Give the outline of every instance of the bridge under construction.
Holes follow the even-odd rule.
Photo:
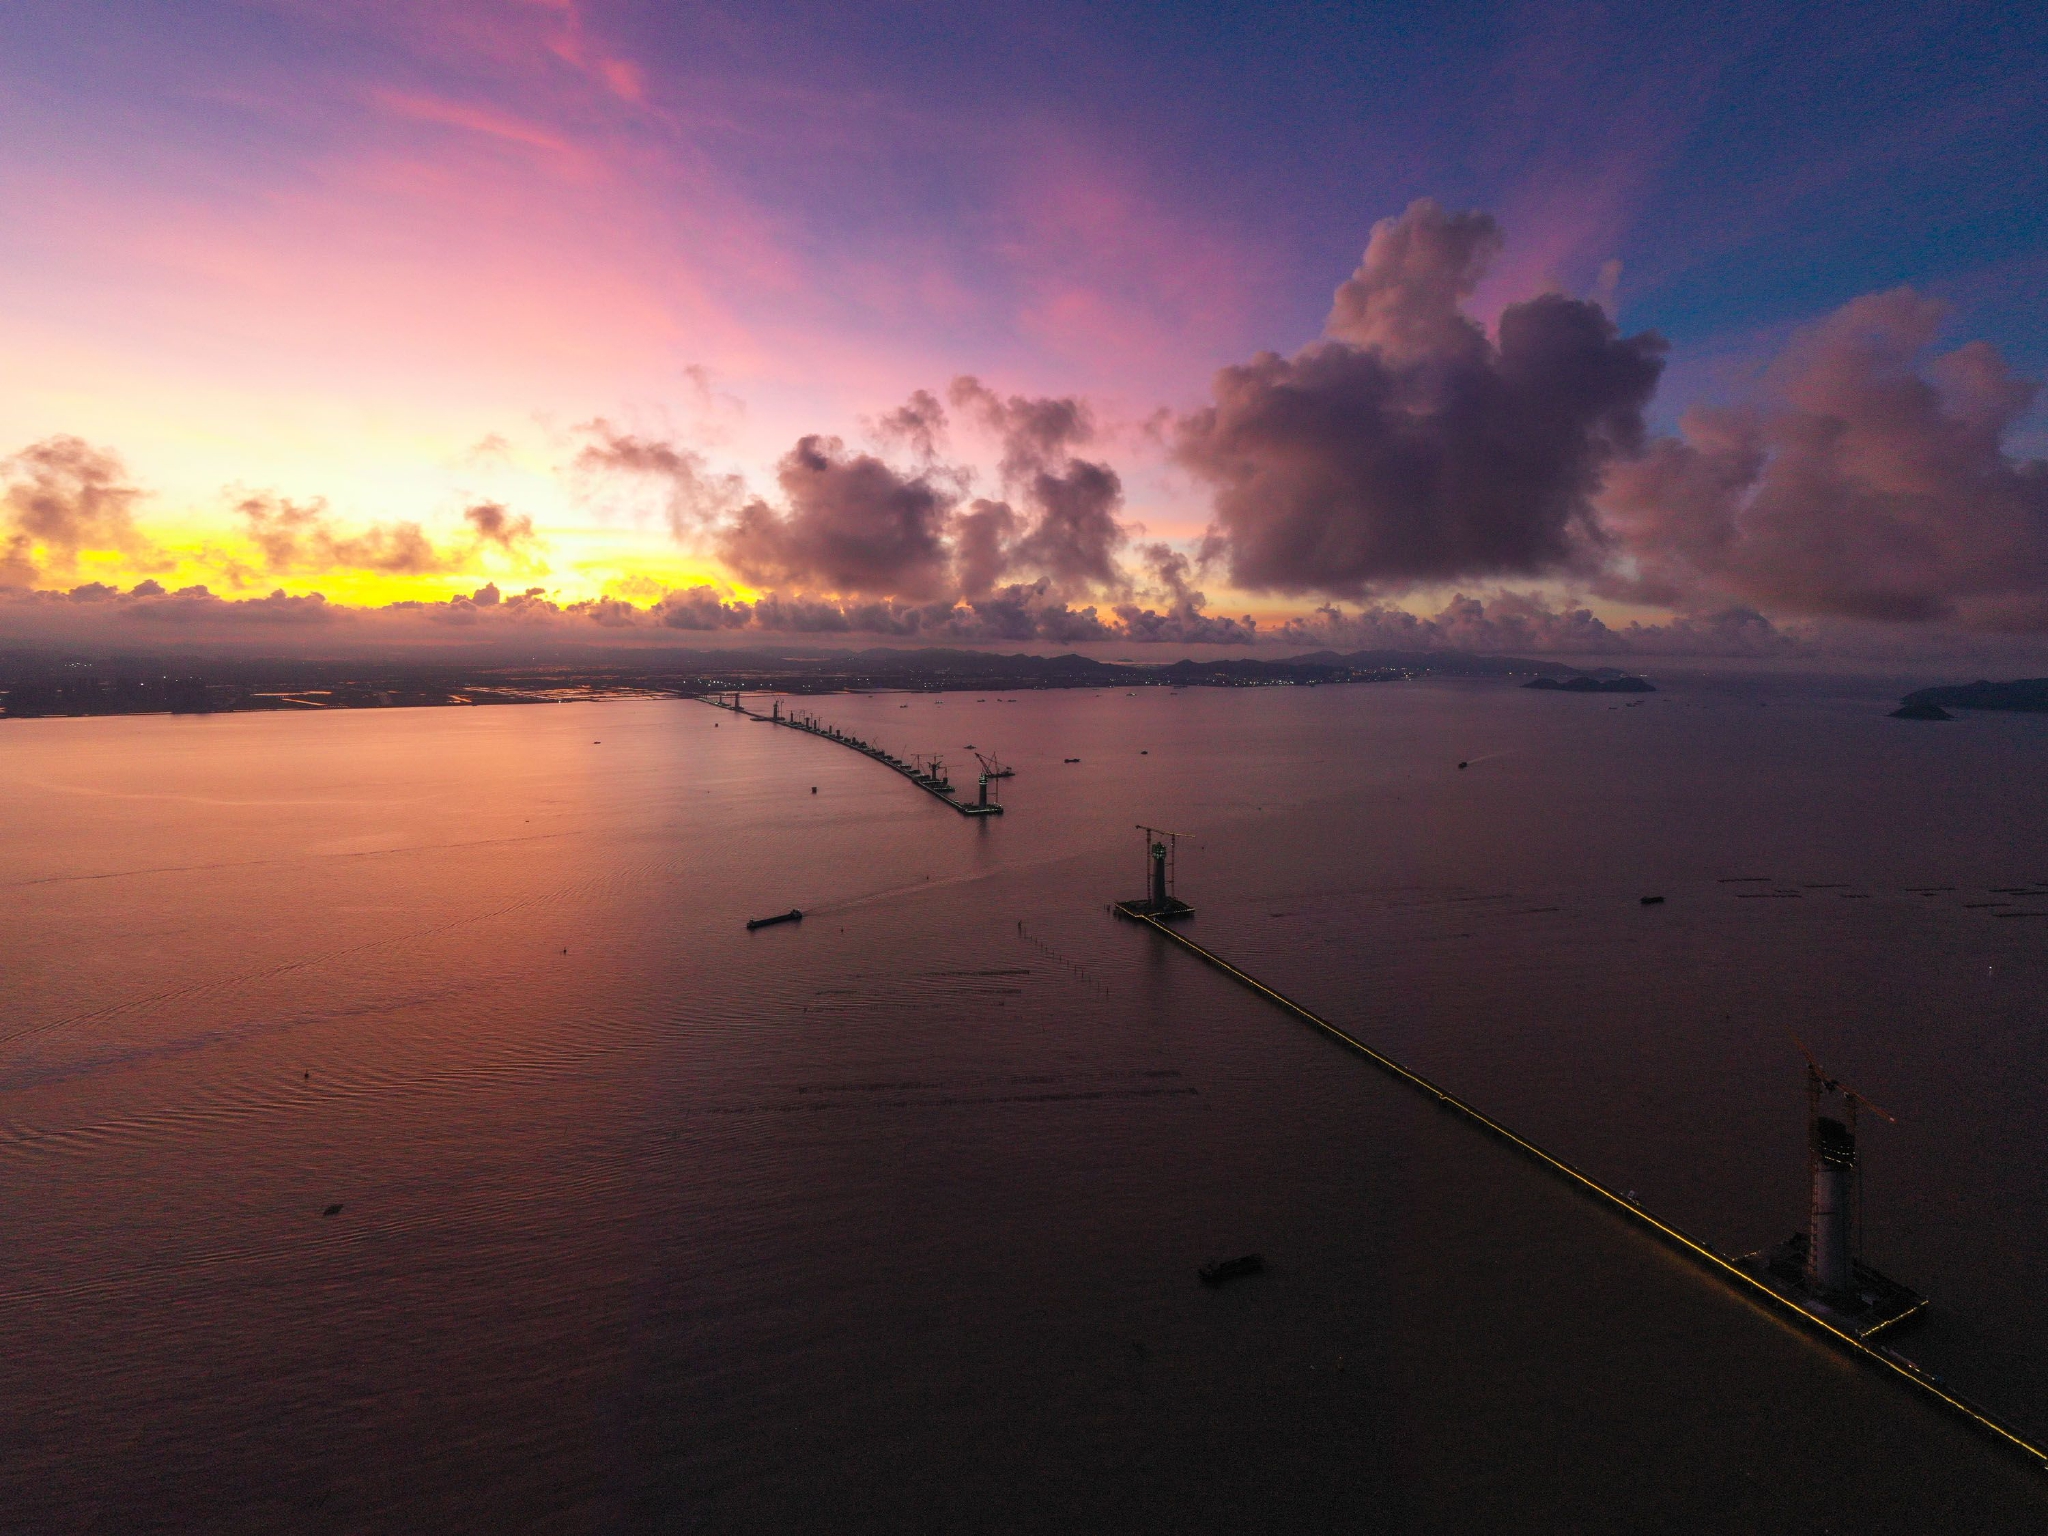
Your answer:
[[[1764,1255],[1730,1256],[1687,1233],[1514,1132],[1486,1114],[1168,926],[1193,914],[1193,908],[1171,895],[1168,885],[1169,847],[1177,836],[1144,827],[1151,876],[1146,897],[1113,903],[1109,910],[1117,917],[1140,924],[1359,1055],[1390,1076],[1433,1099],[1442,1108],[1505,1143],[1638,1226],[1645,1228],[1753,1303],[1779,1316],[1788,1316],[1847,1353],[1961,1417],[1974,1428],[2048,1472],[2048,1453],[1988,1412],[1950,1391],[1943,1380],[1880,1342],[1871,1342],[1878,1331],[1924,1309],[1925,1300],[1906,1292],[1911,1304],[1887,1297],[1869,1320],[1844,1315],[1840,1307],[1790,1284],[1763,1263]],[[1809,1072],[1831,1090],[1838,1088],[1809,1058]],[[1816,1243],[1829,1240],[1817,1227]]]
[[[934,755],[923,761],[905,761],[878,746],[818,720],[815,716],[783,713],[781,699],[775,699],[767,715],[744,707],[739,693],[698,695],[701,701],[754,721],[789,728],[847,747],[895,771],[964,816],[985,817],[1001,815],[1004,809],[991,790],[993,776],[984,768],[979,777],[977,798],[971,802],[957,798],[941,757]]]

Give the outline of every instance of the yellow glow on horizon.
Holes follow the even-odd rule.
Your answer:
[[[426,529],[432,547],[451,557],[441,569],[394,571],[337,565],[319,569],[269,567],[262,549],[244,535],[214,526],[167,527],[158,521],[145,527],[150,543],[132,550],[81,550],[72,565],[46,565],[37,585],[57,591],[97,582],[125,590],[152,580],[168,591],[200,586],[226,599],[261,597],[280,590],[290,596],[321,595],[333,602],[377,607],[401,601],[442,602],[494,583],[505,596],[538,588],[551,601],[566,604],[611,596],[645,606],[674,590],[711,584],[729,599],[751,600],[759,594],[731,580],[715,561],[675,548],[665,537],[640,528],[573,528],[539,531],[533,548],[507,551],[478,541],[466,530]]]

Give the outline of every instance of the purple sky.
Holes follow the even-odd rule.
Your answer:
[[[2048,272],[2048,20],[2011,6],[1723,7],[1478,6],[1459,8],[207,4],[28,4],[0,17],[0,451],[9,461],[0,585],[120,588],[126,618],[202,584],[207,624],[249,599],[324,593],[332,611],[537,589],[528,607],[667,633],[826,624],[851,633],[996,641],[1368,639],[1418,613],[1450,633],[1457,592],[1553,626],[1523,641],[1650,624],[1658,647],[1871,625],[1898,636],[2037,633],[2048,621],[2048,430],[2026,382],[2048,369],[2041,289]],[[920,389],[946,417],[937,439],[888,426]],[[53,605],[21,601],[0,634],[47,632]],[[1018,432],[1065,402],[1077,429],[1027,443]],[[1490,221],[1469,250],[1429,235],[1471,214]]]

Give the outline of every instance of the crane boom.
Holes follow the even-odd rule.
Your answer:
[[[1828,1092],[1839,1093],[1849,1108],[1849,1121],[1852,1132],[1859,1107],[1869,1110],[1890,1123],[1899,1124],[1897,1118],[1870,1099],[1826,1071],[1810,1049],[1795,1034],[1792,1039],[1806,1060],[1808,1068],[1808,1089],[1810,1102],[1816,1114],[1821,1098]]]

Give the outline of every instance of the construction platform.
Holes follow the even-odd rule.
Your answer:
[[[1927,1298],[1859,1261],[1852,1262],[1852,1287],[1845,1292],[1823,1294],[1812,1291],[1807,1280],[1808,1234],[1800,1231],[1774,1247],[1741,1256],[1732,1262],[1742,1271],[1786,1301],[1862,1342],[1921,1316],[1929,1305]]]
[[[779,701],[773,713],[763,714],[742,708],[735,693],[728,698],[715,695],[698,695],[700,701],[756,722],[786,727],[847,747],[895,771],[964,816],[980,818],[1004,814],[1001,803],[987,799],[986,780],[982,786],[982,799],[972,803],[955,798],[950,780],[941,773],[935,774],[899,759],[881,748],[814,719],[803,719],[781,715]]]
[[[1137,900],[1115,903],[1115,909],[1127,916],[1153,919],[1163,921],[1171,921],[1193,915],[1195,909],[1191,905],[1169,896],[1162,902],[1147,900]]]

